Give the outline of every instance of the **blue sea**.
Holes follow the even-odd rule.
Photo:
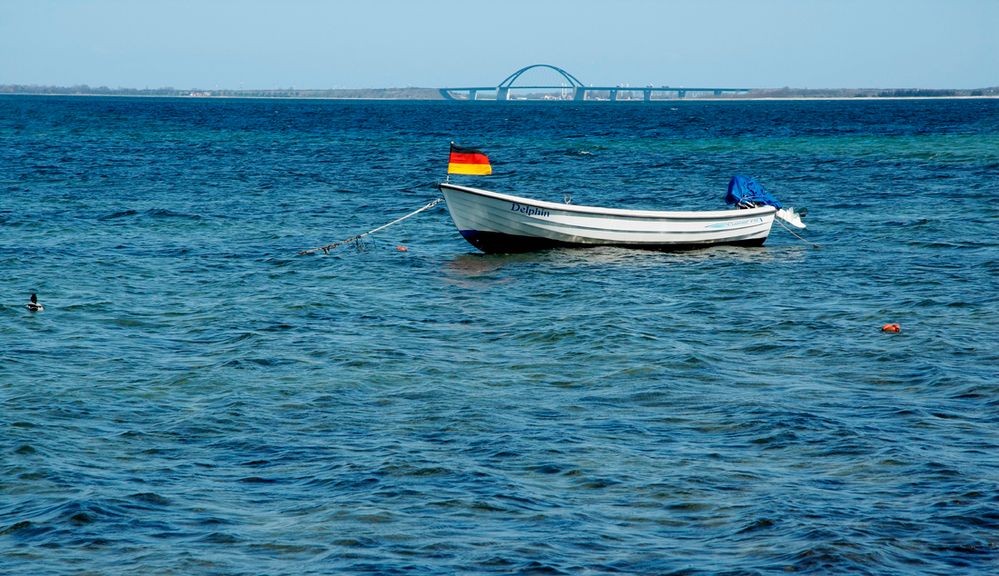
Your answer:
[[[999,572],[999,107],[997,99],[608,103],[337,101],[4,96],[0,100],[0,574],[297,574],[993,574]],[[442,205],[332,252],[299,256],[297,252],[348,238],[403,216],[437,198],[451,140],[488,153],[495,174],[451,181],[552,201],[631,208],[720,209],[732,174],[752,175],[787,205],[809,208],[800,240],[776,225],[764,247],[658,252],[614,248],[562,249],[515,255],[482,255],[461,238]],[[35,292],[45,311],[24,308]],[[899,323],[901,333],[882,333],[885,323]]]

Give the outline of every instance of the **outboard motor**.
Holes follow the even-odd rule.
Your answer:
[[[740,208],[751,208],[763,206],[774,206],[777,210],[776,216],[791,225],[801,229],[805,228],[805,224],[801,221],[801,217],[805,215],[805,211],[798,213],[792,208],[783,208],[783,205],[760,184],[752,178],[744,175],[736,175],[730,181],[725,199],[727,204],[736,206]]]

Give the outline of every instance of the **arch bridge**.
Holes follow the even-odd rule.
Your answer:
[[[574,75],[559,67],[548,64],[533,64],[519,69],[508,76],[496,86],[448,87],[439,89],[440,94],[447,100],[469,101],[494,99],[498,101],[510,100],[510,89],[553,91],[559,90],[572,93],[571,100],[580,101],[596,99],[598,93],[607,93],[607,100],[618,101],[620,95],[629,97],[636,93],[642,93],[642,101],[651,101],[653,94],[663,94],[681,98],[692,92],[711,93],[717,96],[727,92],[736,93],[749,92],[748,88],[723,88],[650,86],[641,87],[617,86],[586,86]],[[526,72],[539,68],[550,69],[562,76],[565,82],[560,85],[513,85]],[[477,98],[481,92],[495,97]]]

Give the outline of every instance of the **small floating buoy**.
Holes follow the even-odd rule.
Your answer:
[[[901,329],[899,324],[895,323],[890,323],[882,326],[881,329],[882,332],[891,333],[900,333]]]
[[[30,302],[25,305],[28,310],[34,312],[41,311],[45,310],[42,304],[38,303],[36,294],[32,293],[30,298]]]
[[[402,245],[397,245],[396,248],[397,251],[403,252],[407,252],[408,250],[408,248],[406,246]]]

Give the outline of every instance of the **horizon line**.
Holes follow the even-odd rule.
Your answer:
[[[253,87],[232,88],[228,87],[184,87],[178,88],[173,86],[145,87],[117,86],[112,88],[106,84],[94,85],[87,83],[64,84],[22,83],[9,82],[0,84],[0,93],[4,90],[34,88],[50,90],[78,90],[146,92],[161,91],[190,92],[320,92],[374,90],[382,91],[395,90],[439,90],[447,87],[417,86],[358,87],[351,88],[339,87],[316,88],[278,87],[269,88]],[[745,91],[869,91],[900,90],[923,91],[999,91],[999,84],[991,86],[978,86],[971,88],[941,87],[894,86],[877,87],[820,87],[816,88],[787,86],[749,87]],[[640,91],[646,86],[613,85],[621,91]],[[607,88],[611,85],[586,84],[582,87]],[[667,88],[690,89],[682,85],[671,85]],[[528,90],[511,85],[510,90]]]

